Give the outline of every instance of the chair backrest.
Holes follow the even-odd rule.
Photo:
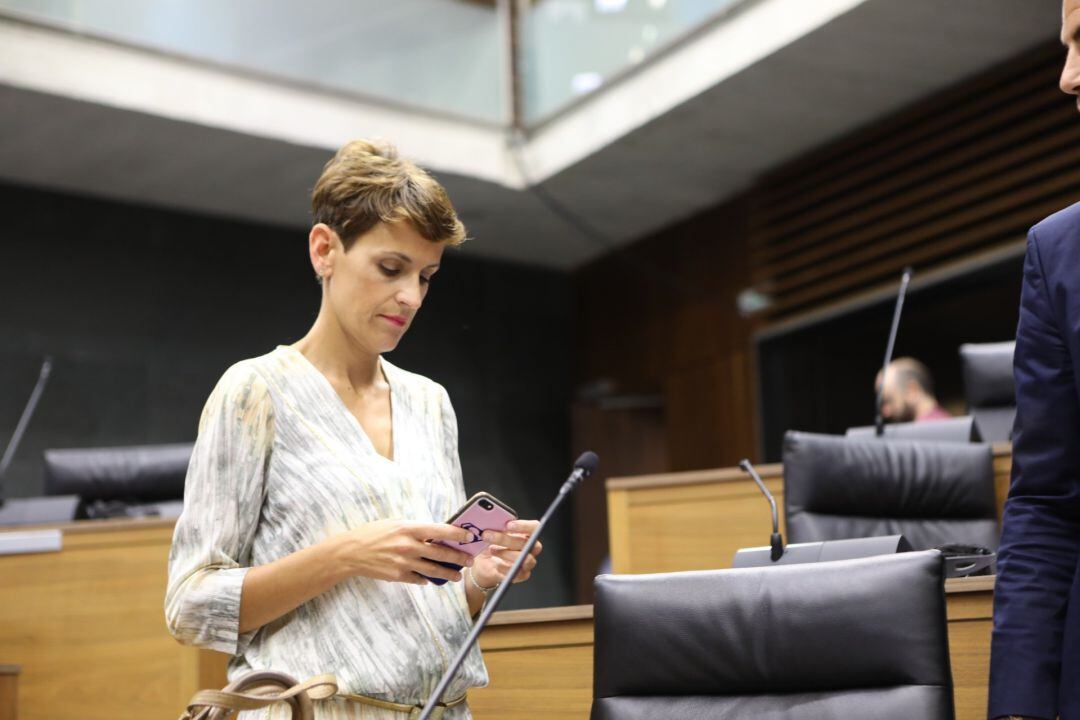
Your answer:
[[[968,410],[975,418],[981,436],[986,442],[1010,441],[1016,412],[1015,389],[1013,371],[1014,340],[1008,342],[960,345],[960,351],[965,397]]]
[[[85,502],[118,500],[132,502],[156,502],[182,499],[185,478],[193,447],[192,443],[74,449],[49,449],[44,452],[45,468],[45,492],[49,495],[76,494]]]
[[[594,695],[591,720],[639,720],[658,717],[703,720],[847,720],[851,718],[949,720],[954,718],[941,557],[936,550],[815,564],[648,575],[598,576],[595,597]]]
[[[999,535],[998,530],[991,446],[984,444],[938,443],[900,440],[858,439],[789,431],[785,436],[783,450],[785,525],[789,543],[903,534],[915,550],[954,544],[974,545],[996,549]]]
[[[895,423],[884,424],[882,438],[887,439],[914,440],[938,442],[977,442],[981,440],[974,417],[969,415],[928,421]],[[847,438],[877,438],[876,425],[849,427],[844,434]]]

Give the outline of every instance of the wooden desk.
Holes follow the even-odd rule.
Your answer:
[[[470,690],[469,703],[476,720],[561,720],[573,718],[588,719],[592,696],[593,650],[592,605],[544,609],[496,612],[480,637],[480,644],[491,682],[488,688]]]
[[[609,479],[606,484],[608,501],[609,541],[613,572],[621,573],[644,573],[723,568],[730,567],[737,549],[767,544],[771,520],[769,506],[752,480],[737,468],[718,469]],[[1011,469],[1011,444],[994,445],[994,473],[999,517],[1007,494]],[[758,465],[759,473],[776,500],[783,528],[783,493],[782,464]]]
[[[591,701],[593,648],[592,605],[542,610],[496,613],[480,640],[491,681],[490,687],[470,691],[470,705],[476,720],[525,720],[532,719],[587,720]],[[950,580],[946,584],[949,639],[957,720],[986,720],[993,577]]]
[[[17,705],[17,681],[21,670],[20,665],[0,664],[0,720],[16,720],[18,716]]]
[[[179,645],[166,631],[163,608],[168,558],[174,521],[120,520],[71,523],[60,527],[63,548],[58,552],[0,556],[0,658],[23,666],[19,689],[21,720],[111,720],[122,717],[175,718],[200,684],[201,651]]]
[[[175,718],[197,688],[223,686],[225,656],[181,646],[166,633],[163,612],[167,557],[172,535],[172,521],[115,521],[64,525],[61,552],[0,556],[0,658],[22,665],[19,689],[21,720],[111,720],[118,717]],[[592,606],[496,613],[480,640],[492,682],[490,687],[471,692],[470,699],[477,720],[588,718],[592,684]],[[958,718],[980,720],[985,707],[992,582],[982,578],[949,582],[949,625]],[[5,698],[0,676],[0,704]]]

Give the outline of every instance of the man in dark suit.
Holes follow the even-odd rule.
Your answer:
[[[1080,553],[1080,380],[1077,373],[1080,362],[1080,202],[1043,220],[1029,232],[1014,365],[1018,411],[1014,433],[1012,483],[1004,514],[996,585],[990,684],[989,718],[1005,717],[1080,720],[1080,575],[1076,572]],[[1069,50],[1059,85],[1064,92],[1080,97],[1080,0],[1063,1],[1062,41]]]

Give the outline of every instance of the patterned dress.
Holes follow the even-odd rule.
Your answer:
[[[341,692],[366,695],[403,704],[423,703],[473,626],[462,583],[415,585],[357,577],[344,582],[258,630],[238,634],[241,588],[247,569],[280,558],[367,522],[384,519],[442,523],[465,499],[457,448],[457,422],[447,394],[439,384],[380,360],[391,393],[393,462],[378,453],[358,422],[325,377],[297,349],[281,345],[269,354],[240,362],[226,371],[206,403],[186,480],[184,510],[176,526],[171,553],[165,611],[169,630],[180,642],[231,654],[230,678],[253,668],[284,671],[301,680],[320,673],[335,673]],[[316,703],[318,719],[403,720],[405,714],[333,699]],[[457,698],[470,687],[487,684],[487,674],[478,649],[474,648],[443,699]],[[286,709],[242,713],[244,719],[289,717]],[[461,720],[472,717],[464,704],[446,712],[445,720]]]

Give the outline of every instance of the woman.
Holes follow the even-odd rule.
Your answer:
[[[475,558],[429,540],[468,541],[468,532],[443,523],[465,500],[457,449],[457,422],[446,391],[435,382],[396,367],[380,356],[394,349],[420,309],[445,247],[462,243],[465,232],[440,184],[389,148],[358,140],[343,147],[325,168],[313,191],[309,255],[323,292],[319,313],[310,331],[300,341],[235,365],[224,374],[205,405],[186,482],[184,511],[177,524],[170,558],[166,613],[169,629],[179,641],[231,654],[230,678],[251,669],[278,669],[301,679],[324,672],[336,674],[341,695],[317,703],[317,718],[403,719],[411,706],[422,705],[465,638],[489,591],[503,579],[537,522],[517,520],[501,532],[484,533],[493,545]],[[475,648],[445,695],[447,720],[471,717],[462,699],[467,688],[487,683],[486,669]],[[527,579],[541,550],[538,542],[519,579]],[[461,574],[434,561],[464,565]],[[451,581],[439,586],[421,576]]]

